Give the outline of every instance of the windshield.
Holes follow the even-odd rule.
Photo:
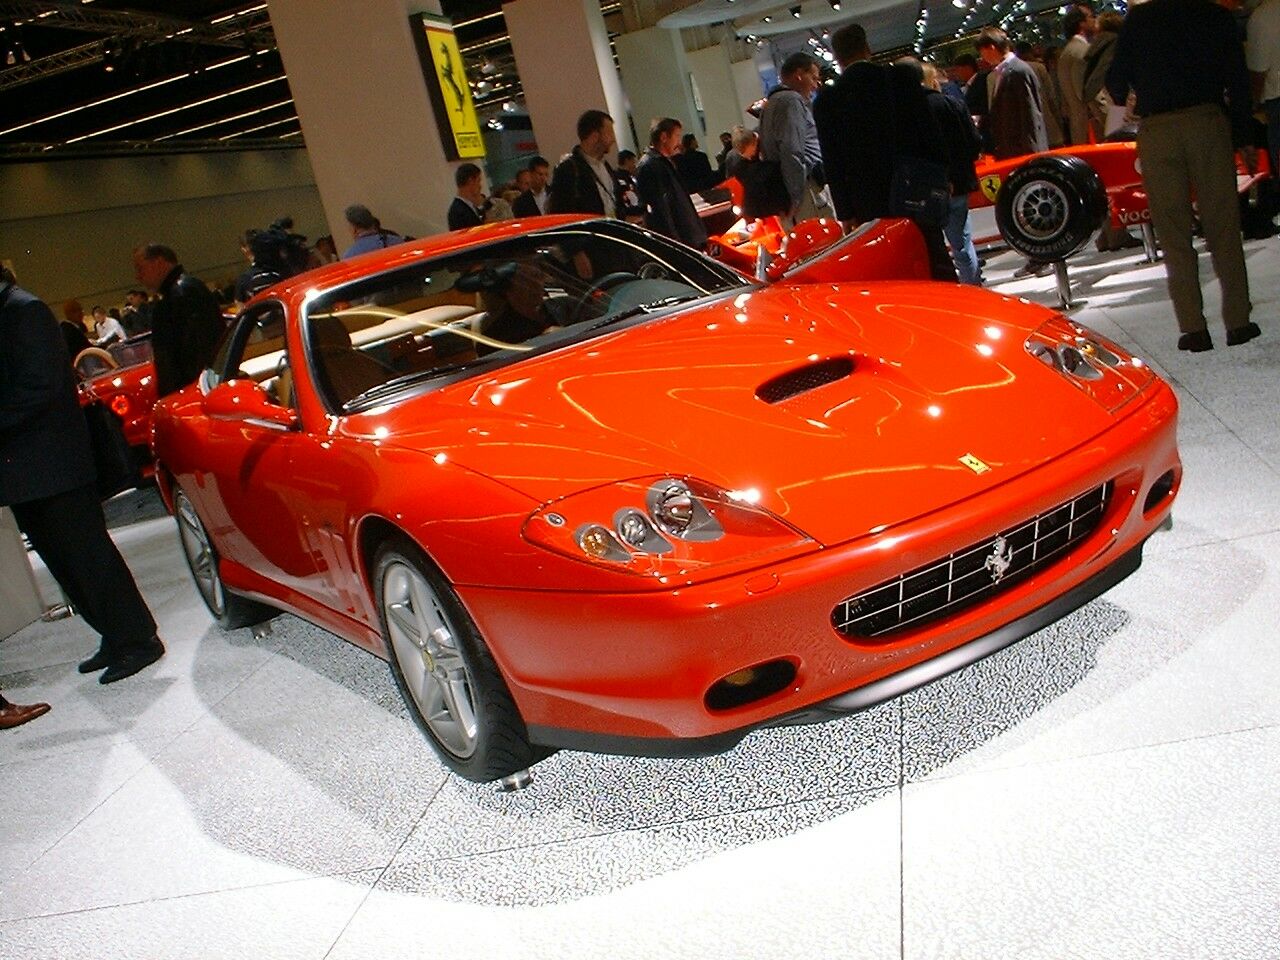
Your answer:
[[[541,231],[452,254],[350,283],[311,299],[305,314],[305,338],[318,383],[332,409],[352,409],[375,399],[382,401],[406,387],[454,374],[461,369],[485,369],[599,335],[605,327],[654,311],[744,287],[750,282],[740,274],[680,245],[617,221],[599,221]]]

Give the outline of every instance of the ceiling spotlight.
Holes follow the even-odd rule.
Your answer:
[[[841,10],[841,0],[828,0],[829,3],[832,10],[837,12]]]
[[[801,5],[796,5],[789,8],[789,12],[793,18],[800,18],[801,14]]]

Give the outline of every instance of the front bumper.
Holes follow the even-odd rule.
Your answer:
[[[1044,627],[1099,595],[1138,567],[1143,543],[1167,516],[1182,476],[1175,441],[1176,401],[1166,384],[1160,383],[1107,431],[1066,455],[989,491],[882,532],[766,568],[662,593],[608,594],[460,587],[458,592],[493,651],[534,741],[551,746],[649,756],[688,756],[720,752],[761,726],[817,722],[860,710],[953,672]],[[868,640],[842,638],[831,625],[831,610],[843,599],[996,533],[1109,480],[1114,492],[1098,527],[1056,562],[979,603],[915,628]],[[710,710],[704,697],[727,674],[781,657],[796,666],[796,676],[787,688],[732,710]],[[1169,470],[1175,474],[1171,491],[1148,509],[1143,507],[1154,482]]]
[[[1059,598],[990,633],[899,672],[814,705],[749,726],[741,727],[704,737],[677,739],[624,736],[530,725],[529,734],[535,742],[553,747],[599,753],[671,758],[705,756],[728,751],[753,730],[768,727],[822,723],[860,712],[909,692],[962,669],[1046,627],[1093,600],[1137,570],[1143,560],[1141,544]]]

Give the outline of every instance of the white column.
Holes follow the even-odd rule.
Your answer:
[[[739,122],[749,127],[754,126],[756,121],[745,114],[745,107],[764,96],[767,92],[758,64],[754,59],[732,63],[732,72],[736,99],[742,106],[744,112]]]
[[[750,101],[740,102],[734,79],[734,73],[727,46],[722,44],[687,53],[689,64],[701,98],[706,129],[706,151],[713,156],[720,150],[718,138],[721,131],[731,131],[735,125],[745,124],[748,118],[744,110]]]
[[[8,507],[0,507],[0,639],[6,638],[36,620],[43,611],[43,606],[16,523]]]
[[[269,10],[277,43],[283,59],[328,224],[341,251],[352,236],[342,214],[353,203],[364,203],[387,229],[418,236],[445,231],[447,209],[456,193],[452,166],[446,159],[408,17],[415,13],[441,14],[438,0],[362,0],[358,5],[342,0],[269,0]]]
[[[690,68],[679,32],[655,27],[621,35],[616,40],[619,66],[630,104],[637,135],[646,143],[650,123],[657,118],[672,117],[681,121],[686,133],[693,133],[703,140],[705,132],[697,113],[690,78]]]
[[[539,151],[553,163],[577,143],[576,124],[580,114],[589,109],[602,109],[614,118],[619,147],[634,147],[628,127],[626,98],[615,66],[598,0],[510,0],[502,8]]]

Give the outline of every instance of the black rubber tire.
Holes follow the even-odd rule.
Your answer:
[[[1038,156],[1014,170],[1001,185],[995,203],[997,225],[1006,242],[1017,251],[1035,262],[1050,262],[1065,259],[1078,251],[1099,230],[1108,214],[1108,202],[1105,188],[1097,172],[1085,160],[1069,155]]]
[[[214,621],[226,631],[263,623],[277,616],[280,611],[272,607],[236,594],[225,587],[221,580],[219,569],[220,558],[194,506],[183,490],[175,484],[173,488],[174,513],[184,557],[199,593]],[[198,562],[193,556],[193,540],[202,536],[208,551],[208,569],[203,577],[197,571]]]
[[[495,662],[478,629],[447,580],[420,548],[404,537],[395,537],[384,542],[375,553],[373,564],[374,597],[392,677],[414,721],[446,766],[465,779],[481,783],[494,781],[526,769],[555,751],[530,743],[526,725]],[[465,666],[476,723],[475,742],[469,756],[459,756],[436,735],[427,722],[407,684],[388,625],[384,589],[387,572],[395,564],[404,564],[420,574],[430,588],[449,627],[459,656]]]

